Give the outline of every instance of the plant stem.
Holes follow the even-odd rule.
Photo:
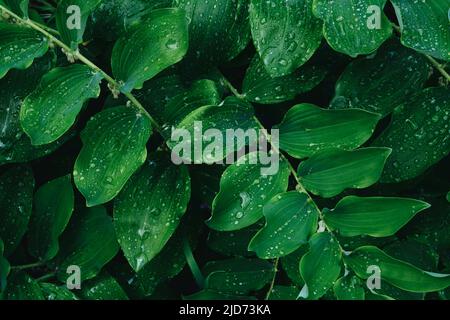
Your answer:
[[[184,254],[186,258],[187,263],[192,273],[197,284],[200,289],[203,289],[205,285],[205,279],[193,255],[193,253],[188,240],[186,237],[183,241],[183,248]]]
[[[265,300],[269,300],[271,294],[273,290],[275,283],[278,270],[279,258],[276,258],[274,262],[274,275],[269,287],[269,289],[265,297]]]
[[[104,71],[83,55],[77,50],[75,51],[73,50],[67,45],[53,35],[42,26],[29,19],[24,19],[17,15],[13,12],[1,5],[0,6],[0,10],[6,13],[17,20],[26,25],[46,36],[50,41],[62,49],[67,55],[72,57],[75,59],[80,61],[94,71],[100,73],[103,77],[109,84],[110,88],[119,89],[121,84],[118,82]],[[161,133],[162,129],[155,119],[149,114],[138,100],[130,93],[124,93],[125,96],[131,101],[134,106],[138,108],[139,112],[147,116],[150,120],[153,126]]]
[[[30,269],[40,267],[44,265],[45,265],[45,263],[40,261],[41,262],[37,262],[29,264],[24,265],[12,266],[11,269],[14,270],[18,271]]]
[[[38,282],[46,281],[55,277],[56,275],[56,273],[54,272],[47,274],[40,277],[35,280]]]

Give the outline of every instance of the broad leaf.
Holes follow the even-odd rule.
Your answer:
[[[280,148],[296,158],[302,158],[311,156],[320,151],[328,150],[337,148],[345,150],[351,150],[357,148],[369,139],[373,133],[380,118],[380,116],[376,114],[361,110],[354,109],[346,110],[330,110],[322,109],[314,105],[304,103],[292,107],[287,113],[278,128],[280,132]]]
[[[316,231],[318,218],[320,213],[309,196],[304,193],[300,193],[296,191],[289,192],[280,194],[271,199],[263,208],[263,212],[266,220],[266,225],[254,236],[249,245],[249,250],[256,252],[257,256],[263,259],[268,259],[275,258],[287,255],[295,251],[302,245],[307,243],[310,235]]]
[[[38,189],[34,197],[34,211],[31,217],[28,235],[28,248],[31,255],[41,260],[46,261],[52,259],[57,253],[59,249],[58,239],[66,227],[72,214],[74,206],[74,194],[70,176],[66,176],[50,181]]]
[[[285,300],[283,301],[290,300],[296,300],[298,296],[298,288],[294,286],[284,286],[276,285],[272,290],[270,295],[269,300]]]
[[[87,280],[96,276],[107,262],[108,263],[118,252],[119,248],[111,219],[107,214],[106,209],[100,206],[98,207],[85,209],[74,214],[67,228],[61,238],[59,253],[52,264],[56,265],[58,269],[57,276],[60,281],[65,282],[67,278],[70,274],[67,273],[69,266],[79,266],[82,280]]]
[[[310,250],[302,258],[300,262],[300,273],[306,284],[305,285],[301,292],[300,297],[311,300],[315,300],[321,297],[333,286],[334,282],[339,276],[341,269],[341,262],[342,254],[338,243],[331,233],[326,232],[321,233],[316,233],[310,240]]]
[[[425,57],[413,51],[402,46],[396,42],[390,41],[387,44],[382,46],[374,57],[370,56],[362,58],[351,63],[345,70],[337,82],[335,96],[331,104],[331,108],[336,109],[353,108],[357,108],[380,114],[385,116],[392,112],[406,97],[421,90],[428,79],[430,72],[430,67]]]
[[[401,30],[401,40],[404,45],[423,53],[428,54],[439,59],[450,61],[450,33],[448,13],[449,8],[449,4],[448,0],[417,1],[401,0],[391,0],[394,6]]]
[[[58,286],[54,284],[50,283],[40,283],[41,290],[45,300],[49,300],[51,301],[55,300],[59,301],[64,300],[78,300],[78,297],[64,286]]]
[[[35,58],[43,56],[47,51],[49,47],[49,42],[46,37],[34,30],[23,25],[10,24],[0,20],[0,78],[3,78],[10,69],[25,69],[31,66]]]
[[[366,279],[372,274],[367,272],[367,268],[372,265],[377,265],[381,271],[381,279],[384,280],[401,289],[413,292],[431,292],[441,290],[450,286],[450,275],[441,274],[423,271],[409,263],[393,258],[376,247],[370,246],[361,247],[354,251],[349,255],[344,257],[346,264],[361,278]]]
[[[83,35],[86,27],[87,21],[91,13],[102,0],[61,0],[58,4],[56,14],[56,23],[61,39],[73,50],[78,51],[78,45],[83,42]]]
[[[385,163],[391,152],[390,148],[365,148],[352,151],[344,151],[338,150],[326,151],[318,154],[299,164],[298,175],[304,187],[314,194],[326,198],[333,197],[339,194],[343,191],[349,188],[358,189],[366,188],[374,184],[380,179]]]
[[[114,203],[114,224],[119,243],[127,259],[134,270],[139,271],[161,251],[178,226],[181,218],[185,213],[190,197],[190,178],[186,167],[173,165],[163,154],[157,154],[149,157],[148,163],[134,176],[129,181]]]
[[[308,245],[303,245],[298,249],[294,252],[286,256],[280,258],[282,268],[286,273],[288,277],[292,282],[294,284],[298,287],[303,287],[305,283],[300,273],[299,267],[301,259],[309,250]]]
[[[188,49],[188,27],[184,10],[176,9],[159,9],[154,11],[136,28],[129,34],[123,37],[117,41],[114,47],[112,55],[112,70],[116,78],[122,82],[121,91],[126,93],[131,91],[136,88],[142,88],[144,82],[152,78],[157,74],[168,67],[180,61],[184,56]]]
[[[252,0],[250,6],[250,22],[254,43],[266,69],[272,77],[284,76],[289,74],[309,60],[321,43],[322,35],[322,21],[314,16],[312,12],[312,6],[313,0],[281,1],[270,1]]]
[[[5,296],[5,300],[44,300],[44,296],[40,287],[38,283],[34,280],[27,274],[22,272],[13,272],[8,279],[8,285],[6,289]]]
[[[448,127],[450,115],[450,89],[443,87],[429,88],[418,93],[403,103],[395,110],[391,124],[373,144],[375,146],[380,146],[392,148],[392,153],[386,165],[381,181],[387,183],[399,182],[417,177],[430,167],[448,155],[450,151],[450,130]]]
[[[84,282],[81,290],[79,294],[83,299],[88,300],[128,300],[127,295],[117,281],[111,276],[105,272],[95,278]]]
[[[73,174],[75,183],[77,187],[86,199],[88,207],[105,203],[113,199],[120,191],[131,176],[144,162],[147,156],[146,145],[151,133],[151,125],[149,119],[140,112],[131,107],[116,107],[107,109],[96,115],[90,120],[81,134],[81,138],[83,142],[83,147],[76,161]]]
[[[4,245],[4,252],[5,256],[9,256],[16,249],[27,229],[32,209],[32,198],[35,181],[31,169],[27,166],[16,166],[6,171],[0,175],[0,237],[3,241]]]
[[[5,3],[12,11],[20,16],[24,17],[28,17],[28,12],[29,0],[4,0]]]
[[[372,197],[364,197],[348,196],[341,200],[334,209],[330,210],[324,212],[324,220],[329,228],[337,231],[340,235],[349,237],[361,235],[369,235],[375,237],[385,237],[393,235],[412,219],[417,213],[430,207],[428,203],[414,199],[402,198]]]
[[[255,297],[238,295],[234,295],[219,293],[213,290],[206,289],[188,296],[183,296],[183,300],[196,300],[205,301],[222,300],[220,301],[229,300],[247,300],[245,301],[253,300],[257,300]]]
[[[102,77],[100,73],[91,71],[87,66],[76,64],[71,66],[60,68],[56,68],[44,75],[38,87],[24,100],[20,113],[20,119],[22,127],[27,134],[31,139],[33,145],[42,145],[51,143],[58,139],[72,127],[84,103],[91,98],[97,98],[100,93],[100,84]]]
[[[261,153],[252,153],[239,159],[239,162],[227,168],[222,177],[220,183],[220,190],[213,202],[212,216],[207,222],[208,226],[214,230],[223,231],[230,231],[242,229],[255,223],[263,217],[263,206],[270,201],[272,197],[287,190],[290,172],[286,160],[282,159],[278,162],[279,167],[276,175],[263,175],[260,170],[264,167],[258,159]]]
[[[357,277],[353,275],[347,275],[337,280],[333,288],[336,296],[338,300],[365,300],[365,293],[363,284],[361,280]]]
[[[313,11],[316,16],[324,21],[323,33],[327,41],[334,50],[344,53],[353,57],[363,54],[368,54],[374,51],[386,40],[392,35],[392,27],[390,22],[383,11],[387,0],[341,0],[337,1],[321,0],[314,0],[313,7]]]
[[[325,77],[328,71],[325,67],[312,61],[304,65],[289,75],[273,78],[266,70],[262,61],[257,54],[252,61],[246,73],[243,85],[243,94],[249,101],[261,104],[273,104],[282,102],[292,100],[299,94],[310,91],[320,83]]]

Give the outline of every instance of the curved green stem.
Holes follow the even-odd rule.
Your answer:
[[[274,262],[274,275],[270,284],[269,289],[267,292],[266,297],[265,295],[265,300],[269,300],[271,294],[273,290],[276,280],[276,278],[278,270],[279,258],[276,258]]]
[[[41,282],[46,281],[55,277],[56,275],[56,273],[54,272],[47,274],[40,277],[36,279],[37,282]]]
[[[183,241],[183,249],[186,260],[187,263],[192,273],[197,284],[200,289],[203,289],[205,285],[205,279],[193,255],[193,253],[190,245],[188,240],[185,238]]]
[[[36,262],[34,263],[29,264],[14,266],[12,266],[11,269],[14,270],[18,271],[30,269],[44,266],[45,264],[45,262]]]

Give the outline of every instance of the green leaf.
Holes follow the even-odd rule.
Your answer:
[[[393,258],[376,247],[370,246],[365,246],[357,249],[349,255],[344,257],[346,264],[361,278],[366,279],[372,274],[367,272],[367,268],[372,265],[377,265],[381,271],[381,279],[384,280],[397,287],[404,290],[414,292],[431,292],[441,290],[450,286],[450,275],[446,275],[423,271],[409,263]]]
[[[102,77],[100,73],[91,71],[89,67],[82,65],[77,64],[66,67],[53,69],[43,77],[38,87],[24,100],[20,113],[20,119],[23,129],[31,139],[33,145],[43,145],[53,142],[62,136],[72,127],[84,103],[91,98],[97,98],[100,93],[100,84]]]
[[[386,0],[341,0],[337,1],[321,0],[314,0],[313,7],[313,11],[316,16],[324,21],[323,33],[330,46],[335,50],[346,54],[353,57],[363,54],[368,54],[374,51],[386,40],[392,35],[392,27],[390,22],[383,11]]]
[[[431,207],[428,203],[418,200],[405,198],[367,197],[348,196],[341,200],[334,209],[330,210],[324,212],[324,219],[328,227],[332,230],[336,230],[340,235],[349,237],[361,235],[369,235],[375,237],[385,237],[393,235],[411,220],[417,213]]]
[[[321,43],[322,35],[322,21],[313,16],[312,9],[313,0],[301,0],[284,2],[251,0],[250,9],[250,21],[252,34],[255,45],[266,69],[272,77],[284,76],[289,74],[309,60]]]
[[[111,276],[105,272],[98,276],[93,279],[84,282],[81,290],[79,294],[84,300],[128,300],[128,297],[122,288],[116,280]]]
[[[148,118],[138,111],[130,107],[121,106],[107,109],[94,116],[88,123],[81,134],[81,138],[83,142],[83,147],[76,161],[73,174],[76,186],[84,196],[89,207],[105,203],[111,200],[117,195],[134,172],[144,163],[147,156],[146,145],[151,133],[151,124]]]
[[[208,1],[200,0],[174,0],[174,6],[185,9],[189,22],[189,38],[190,48],[186,59],[197,68],[205,69],[228,61],[236,57],[239,53],[245,49],[250,39],[250,34],[248,16],[248,0],[238,0],[234,1],[224,0],[212,0]]]
[[[25,273],[21,272],[13,272],[9,277],[8,281],[8,285],[6,289],[5,296],[6,300],[44,300],[44,296],[38,283]]]
[[[184,296],[182,300],[198,300],[202,301],[221,300],[256,300],[256,298],[255,297],[236,295],[225,294],[216,292],[215,291],[206,289],[188,296]]]
[[[56,12],[56,25],[62,40],[73,50],[78,50],[78,45],[83,42],[83,35],[85,31],[88,18],[95,8],[102,0],[61,0],[58,4]]]
[[[406,46],[439,59],[450,61],[450,33],[448,13],[449,7],[448,0],[419,1],[397,0],[390,0],[394,6],[401,30],[401,38],[402,44]]]
[[[149,162],[133,177],[129,181],[114,203],[114,224],[119,243],[127,259],[134,270],[139,271],[161,251],[177,228],[181,218],[185,214],[190,197],[190,179],[189,174],[185,166],[176,166],[167,158],[160,154],[149,156]]]
[[[298,175],[304,187],[314,194],[326,198],[334,197],[349,188],[358,189],[366,188],[374,184],[380,179],[385,163],[391,152],[390,148],[365,148],[352,151],[334,150],[322,152],[313,156],[307,160],[300,163],[298,170]]]
[[[257,54],[252,61],[245,75],[243,86],[243,93],[249,101],[261,104],[274,104],[295,99],[297,95],[311,90],[319,84],[325,77],[328,71],[323,65],[311,62],[304,65],[289,75],[272,78],[265,68],[263,62]]]
[[[144,82],[152,78],[157,74],[168,67],[180,61],[184,56],[188,49],[188,27],[184,10],[173,8],[155,10],[136,28],[131,32],[117,41],[114,47],[112,55],[112,68],[114,76],[122,82],[121,91],[125,93],[131,92],[134,88],[142,88]]]
[[[6,257],[15,251],[27,229],[29,221],[31,215],[33,191],[35,182],[31,168],[27,166],[14,166],[0,175],[0,237],[4,243],[4,253]]]
[[[255,132],[249,129],[257,129],[258,125],[254,118],[254,112],[253,108],[249,103],[234,97],[227,97],[224,102],[219,105],[202,107],[195,110],[188,115],[181,121],[172,127],[170,126],[166,128],[167,135],[171,132],[171,139],[166,142],[172,150],[172,155],[186,163],[203,164],[201,163],[212,164],[221,161],[234,152],[242,149],[247,145],[251,145],[257,142],[258,137],[250,133]],[[212,134],[208,135],[207,129],[213,129],[218,130],[223,134],[218,137]],[[243,137],[239,138],[237,134],[228,135],[226,130],[231,130],[235,133],[239,130],[243,132]],[[198,148],[203,151],[200,153]],[[178,131],[172,131],[173,128]],[[179,136],[177,132],[181,133]]]
[[[269,300],[296,300],[298,295],[299,289],[293,286],[284,286],[276,285],[272,290],[270,295]]]
[[[262,175],[261,170],[262,166],[261,161],[256,161],[261,154],[254,152],[241,158],[237,163],[228,167],[222,176],[220,183],[220,191],[214,200],[212,210],[212,217],[207,221],[207,225],[214,230],[223,231],[230,231],[242,229],[255,223],[263,217],[263,206],[273,197],[278,194],[286,191],[288,186],[288,179],[290,174],[288,163],[283,158],[279,162],[279,171],[274,175]]]
[[[365,300],[365,293],[362,281],[358,277],[350,275],[347,275],[337,280],[334,286],[334,292],[338,300]]]
[[[1,238],[0,241],[0,301],[1,299],[2,293],[3,293],[7,285],[7,278],[11,270],[11,267],[7,259],[5,259],[4,254],[4,244]]]
[[[320,299],[333,285],[340,273],[341,269],[341,261],[342,255],[339,244],[333,236],[333,235],[327,232],[320,233],[317,233],[310,238],[310,250],[302,258],[300,262],[300,273],[305,282],[305,286],[300,294],[300,297],[312,300]]]
[[[305,283],[300,273],[299,265],[302,257],[307,253],[309,249],[307,245],[303,245],[298,249],[294,252],[286,256],[280,258],[282,267],[289,279],[298,287],[303,287]]]
[[[61,238],[59,252],[54,262],[58,267],[57,276],[60,281],[65,282],[69,275],[66,272],[68,267],[74,265],[79,267],[81,272],[81,278],[83,281],[95,277],[106,264],[118,253],[119,249],[114,230],[113,224],[104,207],[98,207],[85,209],[74,214],[67,228]]]
[[[50,283],[40,283],[40,286],[45,299],[46,300],[59,300],[57,301],[66,300],[79,300],[77,296],[66,288],[66,286],[58,286],[54,284]]]
[[[58,239],[66,227],[72,214],[74,207],[74,194],[71,182],[71,176],[67,175],[51,181],[39,188],[35,194],[34,199],[34,211],[31,217],[28,235],[28,248],[31,255],[44,261],[52,259],[57,253],[59,249],[59,244]]]
[[[390,41],[381,47],[375,56],[370,56],[359,59],[349,64],[339,79],[336,85],[335,97],[331,103],[331,108],[336,109],[353,108],[357,108],[380,114],[385,116],[392,112],[406,97],[422,89],[429,77],[430,71],[430,67],[425,57],[393,41]]]
[[[260,290],[273,279],[274,271],[273,265],[264,260],[254,259],[235,258],[233,259],[208,262],[204,268],[204,274],[208,274],[206,281],[206,289],[211,289],[223,294],[242,295],[246,295],[253,291]]]
[[[47,51],[49,47],[49,42],[47,38],[31,28],[21,25],[11,24],[1,21],[0,22],[0,79],[4,77],[10,69],[25,69],[31,66],[35,58],[43,56]]]
[[[375,146],[382,146],[392,148],[392,153],[386,164],[385,170],[380,182],[389,183],[398,182],[415,178],[442,159],[450,153],[450,129],[445,126],[448,126],[450,114],[450,89],[443,87],[437,87],[435,88],[428,88],[418,93],[403,103],[395,110],[391,124],[373,144]]]
[[[328,150],[337,148],[345,150],[351,150],[357,148],[369,139],[373,133],[377,124],[380,119],[380,115],[357,109],[341,110],[329,110],[323,109],[311,104],[304,103],[292,107],[286,114],[282,122],[278,127],[280,134],[280,148],[296,158],[302,158],[311,156],[320,151]]]
[[[294,191],[280,194],[271,199],[263,208],[263,213],[266,220],[265,226],[254,236],[249,245],[249,250],[255,251],[258,257],[264,259],[271,259],[287,255],[295,251],[302,245],[307,243],[311,234],[316,231],[318,218],[320,213],[310,197],[307,194]]]
[[[28,17],[28,12],[29,0],[4,0],[5,3],[12,11],[20,16],[25,17],[25,18]]]
[[[212,230],[210,231],[207,242],[209,248],[210,248],[214,251],[227,256],[236,256],[245,257],[254,256],[254,252],[248,251],[248,245],[252,239],[261,227],[261,224],[255,224],[240,230],[228,232],[220,232]]]

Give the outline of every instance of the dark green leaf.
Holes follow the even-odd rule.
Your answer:
[[[24,17],[28,17],[28,10],[29,0],[4,0],[5,4],[14,12],[20,16]]]
[[[362,281],[358,277],[350,275],[347,275],[337,280],[334,286],[334,292],[338,300],[365,300],[365,293]]]
[[[298,288],[297,288],[293,286],[280,286],[276,285],[272,290],[270,295],[269,300],[296,300],[298,296],[299,292]]]
[[[221,254],[228,256],[234,256],[249,257],[255,254],[248,250],[248,245],[257,232],[261,227],[259,224],[255,224],[241,230],[226,232],[220,232],[212,230],[210,231],[208,239],[208,246],[213,250]]]
[[[308,245],[304,245],[298,249],[294,252],[286,256],[280,258],[282,268],[286,273],[290,280],[299,288],[303,287],[305,283],[300,273],[300,269],[299,267],[301,259],[308,251]]]
[[[1,299],[1,295],[5,289],[7,284],[7,278],[11,270],[11,267],[8,261],[8,260],[5,259],[4,254],[4,244],[1,238],[0,240],[0,301]]]
[[[6,289],[5,296],[6,300],[43,300],[45,299],[38,283],[34,280],[27,274],[22,272],[13,272],[8,279],[8,285]]]
[[[207,301],[216,300],[256,300],[256,298],[247,296],[233,295],[225,294],[216,292],[212,290],[206,289],[191,295],[182,297],[185,300],[203,300]]]
[[[95,278],[87,281],[83,283],[82,288],[79,294],[83,299],[88,300],[128,300],[127,295],[117,281],[111,276],[105,272]]]
[[[40,283],[40,286],[45,299],[46,300],[78,300],[78,297],[64,286],[58,286],[54,284],[48,283]]]

